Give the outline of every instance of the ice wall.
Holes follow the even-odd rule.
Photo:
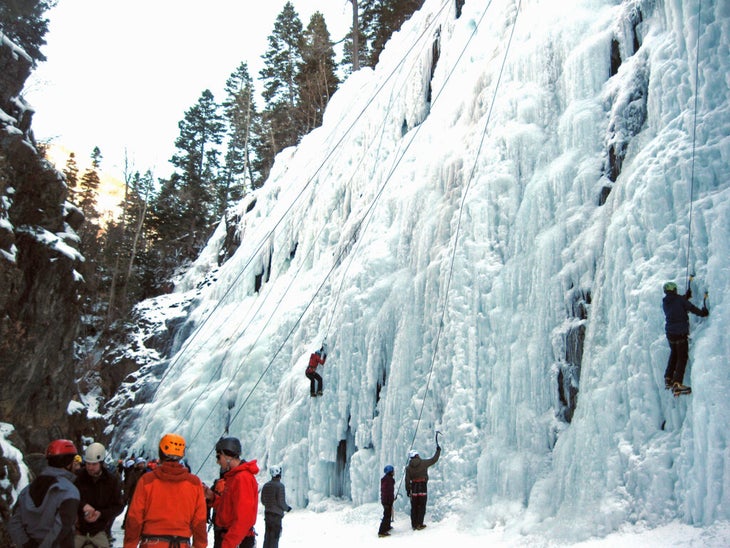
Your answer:
[[[190,463],[208,481],[217,475],[209,452],[223,431],[242,438],[245,457],[282,466],[290,502],[315,508],[324,497],[339,496],[361,503],[377,500],[379,478],[385,463],[402,469],[411,445],[430,457],[436,429],[443,433],[444,454],[430,476],[430,510],[435,518],[456,508],[470,519],[575,539],[608,532],[624,522],[681,520],[698,525],[729,518],[727,425],[729,412],[723,388],[730,386],[723,300],[729,285],[728,154],[729,3],[707,2],[700,21],[700,78],[691,224],[689,199],[693,152],[697,4],[678,1],[467,1],[457,19],[455,1],[428,0],[391,40],[376,69],[354,73],[329,103],[324,125],[278,157],[270,178],[240,223],[242,246],[226,264],[216,266],[223,225],[178,290],[194,297],[186,332],[191,334],[157,377],[141,377],[137,384],[160,382],[152,401],[128,414],[137,426],[116,433],[115,448],[152,449],[163,431],[176,430],[188,438]],[[686,376],[695,394],[675,401],[663,388],[663,372],[668,354],[660,305],[662,283],[671,278],[682,284],[688,262],[697,276],[695,295],[710,289],[713,313],[708,320],[693,322],[691,365]],[[304,371],[309,354],[326,341],[329,346],[324,397],[310,398]],[[266,280],[257,293],[255,277]]]

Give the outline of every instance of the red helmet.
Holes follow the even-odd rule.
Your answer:
[[[77,450],[73,442],[69,440],[65,439],[59,439],[54,441],[49,444],[46,450],[46,457],[50,457],[64,455],[74,455],[78,454]]]

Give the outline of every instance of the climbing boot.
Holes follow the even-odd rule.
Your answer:
[[[690,394],[691,392],[691,387],[682,384],[682,383],[678,382],[674,382],[672,388],[673,394],[676,396],[684,394]]]
[[[316,394],[316,396],[323,396],[323,392],[322,390],[318,390]]]

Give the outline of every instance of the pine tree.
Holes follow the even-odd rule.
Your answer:
[[[57,0],[6,0],[0,3],[0,29],[4,35],[22,48],[36,63],[47,60],[40,48],[46,44],[45,35],[48,30],[48,19],[44,16],[46,11],[56,6]]]
[[[343,57],[341,65],[346,73],[351,73],[360,69],[363,60],[367,59],[367,40],[362,28],[358,4],[356,0],[351,0],[353,7],[353,22],[350,31],[345,38],[344,44]],[[353,55],[356,50],[358,55]]]
[[[95,233],[98,228],[99,213],[97,209],[98,192],[100,185],[100,179],[98,171],[100,167],[102,156],[98,147],[94,147],[91,156],[91,167],[85,171],[79,183],[78,202],[78,206],[82,211],[88,224],[92,224],[97,227],[94,231]]]
[[[222,141],[224,129],[223,119],[218,111],[219,107],[215,102],[212,94],[209,90],[205,90],[195,105],[185,113],[185,117],[179,124],[180,133],[175,143],[178,150],[170,161],[177,169],[177,180],[180,186],[176,189],[180,210],[170,212],[180,220],[181,233],[173,236],[185,244],[185,256],[191,259],[195,256],[209,235],[209,228],[220,206],[216,202],[220,167],[218,159],[219,153],[218,147]]]
[[[246,63],[241,63],[237,70],[230,76],[226,83],[225,90],[227,95],[223,106],[228,125],[227,146],[225,158],[224,180],[225,196],[221,201],[227,206],[232,202],[240,200],[246,193],[248,189],[254,187],[254,175],[251,161],[252,141],[252,134],[254,127],[254,120],[257,115],[254,98],[253,82]],[[224,212],[219,211],[219,217]]]
[[[67,160],[63,171],[68,189],[68,201],[76,206],[78,202],[76,197],[78,182],[78,176],[79,170],[76,162],[75,153],[71,152]]]
[[[417,10],[423,5],[424,0],[361,0],[360,4],[362,16],[362,30],[368,41],[368,65],[374,67],[377,63],[380,55],[387,42],[395,31],[399,30],[403,23]]]
[[[321,125],[324,111],[332,95],[336,90],[340,82],[336,74],[335,52],[324,18],[321,13],[315,12],[312,16],[303,37],[302,46],[302,61],[299,66],[297,76],[299,95],[299,105],[297,112],[299,119],[299,125],[303,135]]]
[[[292,4],[288,1],[281,12],[277,17],[272,34],[268,37],[269,47],[263,58],[265,62],[264,68],[260,71],[260,78],[264,84],[262,95],[266,104],[257,130],[256,151],[260,171],[263,179],[267,177],[276,154],[285,148],[297,144],[303,132],[298,126],[297,105],[299,94],[297,79],[297,71],[301,62],[302,36],[302,24]]]

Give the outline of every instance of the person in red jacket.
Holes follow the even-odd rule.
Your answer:
[[[319,365],[324,365],[327,357],[326,346],[324,343],[320,349],[311,354],[307,368],[305,372],[306,377],[310,380],[310,397],[323,396],[323,381],[321,376],[315,371]],[[315,380],[317,384],[316,391],[315,388]]]
[[[257,518],[258,500],[258,484],[255,477],[259,470],[256,460],[248,461],[241,459],[241,443],[236,437],[222,437],[215,445],[216,457],[225,485],[221,494],[205,486],[205,497],[214,510],[214,548],[253,548],[255,544],[255,534],[254,526]]]
[[[192,548],[206,548],[208,544],[206,520],[207,517],[203,486],[199,478],[188,471],[179,461],[183,458],[185,450],[185,439],[177,434],[167,434],[161,438],[159,446],[160,465],[155,470],[144,475],[139,479],[130,504],[125,525],[124,548],[168,548],[189,547],[192,535]]]

